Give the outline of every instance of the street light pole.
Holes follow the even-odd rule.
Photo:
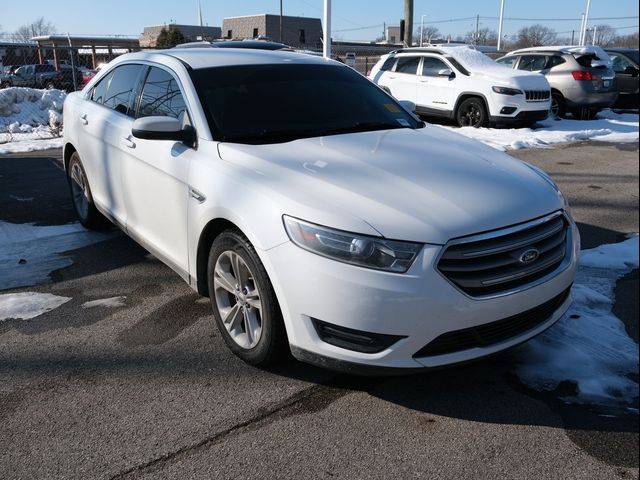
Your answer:
[[[324,11],[323,34],[323,56],[326,58],[331,58],[331,0],[324,0]]]
[[[502,36],[503,28],[504,14],[504,10],[505,0],[501,0],[500,16],[499,25],[498,37],[497,44],[497,51],[500,52],[501,50]]]
[[[578,45],[581,46],[583,45],[583,39],[584,31],[583,31],[585,23],[585,15],[583,12],[581,15],[581,22],[579,36],[579,40]]]
[[[426,14],[421,15],[420,40],[419,44],[421,48],[423,46],[424,28],[424,19],[426,15]]]
[[[586,43],[586,31],[588,23],[589,17],[590,8],[591,0],[587,0],[586,12],[585,15],[583,27],[582,41],[581,46],[584,46]]]
[[[280,8],[279,27],[279,42],[282,43],[283,41],[283,0],[280,0]]]

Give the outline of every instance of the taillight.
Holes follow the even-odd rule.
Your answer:
[[[595,78],[590,71],[572,71],[572,75],[575,81],[591,81],[595,80]]]

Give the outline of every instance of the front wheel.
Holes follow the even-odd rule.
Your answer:
[[[71,156],[67,167],[69,187],[75,211],[79,218],[81,224],[86,228],[92,230],[102,230],[110,226],[110,221],[98,211],[93,201],[89,184],[83,165],[77,152],[74,152]]]
[[[236,230],[227,230],[219,235],[211,246],[208,263],[208,288],[214,317],[219,331],[230,350],[248,364],[263,367],[271,365],[281,358],[287,352],[287,338],[279,306],[272,286],[264,267],[250,242],[246,237]]]
[[[457,124],[461,127],[474,127],[476,128],[488,126],[489,122],[488,116],[484,104],[482,100],[474,97],[475,98],[469,98],[463,101],[459,106],[456,113],[456,118]]]
[[[550,111],[551,115],[555,118],[563,118],[566,113],[566,108],[565,101],[561,94],[557,93],[552,94]]]

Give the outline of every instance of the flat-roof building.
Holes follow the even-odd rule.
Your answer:
[[[221,37],[221,28],[219,27],[192,25],[187,25],[171,24],[180,31],[185,38],[187,42],[200,41],[210,41]],[[143,32],[140,37],[140,47],[145,48],[156,48],[157,39],[163,28],[167,28],[169,25],[164,25],[149,26],[144,27]]]
[[[319,18],[288,16],[282,16],[282,39],[280,35],[280,15],[260,14],[250,16],[228,17],[223,20],[222,37],[230,39],[246,39],[265,38],[286,44],[296,48],[315,49],[322,48],[322,24]]]

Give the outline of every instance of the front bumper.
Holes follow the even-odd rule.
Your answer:
[[[568,289],[574,280],[579,248],[579,235],[575,224],[571,222],[567,263],[544,282],[507,295],[479,299],[467,296],[452,285],[436,269],[436,262],[443,246],[426,245],[407,274],[395,274],[348,265],[310,253],[288,242],[262,253],[263,260],[279,300],[293,354],[301,360],[331,368],[360,373],[386,371],[390,369],[422,369],[464,362],[490,355],[528,340],[553,325],[570,306],[570,296],[544,321],[527,331],[494,344],[438,355],[416,358],[416,353],[433,340],[446,333],[483,325],[516,315],[544,304]],[[332,345],[321,340],[312,319],[350,329],[404,337],[382,351],[375,353],[363,353]]]
[[[549,115],[549,108],[544,110],[522,111],[515,115],[511,117],[503,116],[494,116],[490,117],[491,122],[499,124],[512,125],[532,123],[539,121],[545,120]]]

